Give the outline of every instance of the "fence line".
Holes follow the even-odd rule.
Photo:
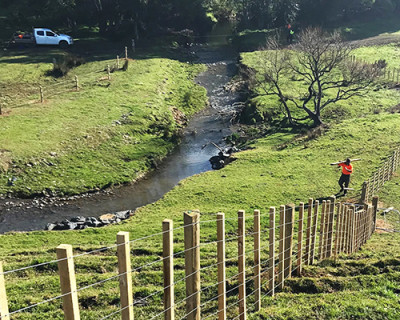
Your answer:
[[[386,181],[389,181],[398,168],[400,163],[400,147],[398,147],[389,158],[387,158],[380,168],[377,169],[368,180],[363,183],[361,195],[361,203],[367,203],[371,199],[373,195],[377,194]]]
[[[175,315],[184,302],[186,311],[178,318],[185,319],[200,319],[203,310],[204,319],[215,317],[219,320],[228,318],[245,320],[248,313],[256,312],[261,308],[264,296],[273,295],[284,288],[286,280],[295,275],[301,276],[303,265],[311,265],[317,257],[319,261],[343,254],[352,254],[364,245],[374,232],[378,199],[374,197],[374,206],[337,203],[335,197],[320,202],[309,199],[308,204],[301,203],[297,208],[293,204],[280,207],[278,218],[273,207],[263,216],[268,216],[269,220],[268,226],[260,222],[261,213],[257,209],[253,215],[246,215],[244,211],[239,211],[237,218],[226,218],[224,214],[217,214],[214,220],[201,221],[199,212],[186,213],[184,226],[173,228],[171,220],[164,220],[163,231],[152,236],[162,235],[163,251],[162,258],[133,268],[130,265],[130,247],[131,243],[152,237],[148,236],[129,241],[128,233],[118,233],[118,240],[116,245],[108,247],[102,251],[116,248],[119,268],[117,275],[77,289],[74,283],[75,274],[73,258],[102,250],[97,249],[87,253],[73,256],[71,247],[64,245],[60,249],[70,248],[68,254],[48,263],[58,262],[62,294],[18,310],[8,311],[7,297],[5,291],[4,276],[12,271],[4,272],[0,269],[0,297],[3,305],[0,304],[0,320],[8,319],[11,315],[29,310],[41,304],[62,298],[65,319],[79,319],[78,293],[88,288],[115,279],[119,279],[120,287],[121,304],[119,309],[100,319],[106,319],[120,313],[123,319],[133,319],[134,305],[131,282],[134,272],[161,262],[164,278],[162,288],[138,300],[143,301],[164,293],[163,311],[146,317],[153,319],[161,317],[168,320],[175,319]],[[217,244],[215,251],[217,262],[201,267],[201,247]],[[200,242],[200,225],[214,223],[217,241]],[[183,278],[174,281],[174,258],[185,253],[185,274]],[[184,250],[176,253],[173,250],[173,231],[184,228]],[[201,286],[201,273],[209,272],[217,268],[217,281],[205,287]],[[225,221],[237,220],[237,234],[233,237],[225,238]],[[186,285],[186,297],[178,302],[174,301],[176,284],[184,281]],[[226,260],[225,244],[233,245],[232,240],[237,240],[238,254]],[[254,232],[246,232],[245,223],[249,219],[253,219]],[[205,312],[211,308],[201,309],[213,302],[217,304],[217,311],[213,313]],[[239,284],[226,291],[226,283],[235,279]],[[227,304],[227,297],[232,299],[238,289],[238,299],[233,303]],[[227,278],[226,273],[237,266],[238,272]],[[205,292],[212,297],[203,301],[200,296]],[[260,236],[263,232],[268,232],[269,239]],[[253,237],[253,250],[246,250],[250,245]],[[263,282],[268,283],[267,292],[263,287]],[[251,296],[254,303],[246,303]],[[261,254],[267,258],[261,262]],[[250,285],[251,289],[246,291],[246,287]],[[227,269],[227,262],[232,262]],[[307,207],[307,218],[304,210]],[[277,264],[276,256],[280,257]],[[211,294],[216,290],[217,295]],[[298,212],[298,219],[294,218]],[[279,247],[275,245],[277,240]]]
[[[70,79],[66,79],[50,84],[44,84],[36,85],[29,83],[24,85],[26,92],[30,95],[37,95],[38,99],[38,102],[43,103],[48,99],[56,96],[62,93],[74,91],[80,91],[85,86],[80,78],[76,74]],[[118,70],[126,71],[129,57],[127,47],[124,48],[126,49],[116,56],[115,63],[106,65],[104,69],[84,74],[90,82],[97,82],[105,80],[109,82],[111,81],[111,73]],[[4,110],[6,105],[10,108],[17,108],[29,105],[33,102],[12,104],[12,102],[5,101],[11,99],[20,100],[19,94],[11,96],[7,94],[0,95],[0,97],[3,101],[0,100],[0,108]],[[94,74],[103,74],[102,78],[98,75],[94,78],[90,80],[87,76]],[[124,56],[125,63],[120,67],[120,56]]]

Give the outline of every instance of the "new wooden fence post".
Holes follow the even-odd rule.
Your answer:
[[[225,249],[225,213],[217,213],[217,252],[218,274],[218,320],[226,320],[226,275],[225,254],[226,256]]]
[[[261,307],[261,277],[260,270],[261,272],[260,245],[260,240],[261,242],[260,235],[260,211],[255,209],[254,214],[254,283],[255,291],[254,289],[255,299],[255,311],[259,311]]]
[[[173,254],[173,220],[165,219],[162,224],[163,236],[163,264],[164,286],[164,320],[175,320],[174,289],[174,277]]]
[[[44,101],[43,87],[41,86],[39,86],[40,100],[41,103],[45,102]]]
[[[313,218],[312,235],[312,239],[310,253],[310,262],[311,266],[314,262],[315,256],[315,250],[317,231],[318,214],[319,208],[319,200],[317,200],[315,201]]]
[[[129,48],[125,47],[125,60],[129,59],[128,58],[128,49]]]
[[[310,264],[310,251],[311,247],[312,223],[312,214],[313,204],[313,200],[311,197],[308,202],[307,226],[306,233],[306,239],[305,258],[305,264],[308,265]]]
[[[116,62],[117,66],[117,69],[121,68],[120,67],[120,59],[118,54],[117,56]]]
[[[3,271],[3,265],[1,261],[0,262],[0,319],[4,320],[8,320],[10,319],[8,306],[8,302],[6,293],[5,282]]]
[[[278,283],[278,288],[282,290],[284,286],[284,262],[285,242],[285,206],[281,205],[280,208],[280,219],[279,226],[280,230],[279,243],[279,264]]]
[[[292,269],[292,264],[293,242],[294,225],[295,215],[295,206],[294,204],[293,204],[286,205],[285,230],[285,253],[284,274],[284,278],[286,279],[291,277]]]
[[[61,292],[64,296],[62,298],[63,302],[64,320],[79,320],[80,316],[78,300],[75,271],[73,258],[72,245],[63,244],[58,246],[56,250],[57,253],[58,265],[60,280]]]
[[[334,237],[333,236],[334,228],[335,214],[336,202],[336,198],[333,196],[328,199],[330,199],[329,214],[328,236],[327,243],[327,253],[326,257],[329,258],[332,256],[333,246],[333,241]]]
[[[122,320],[134,320],[133,304],[132,281],[130,251],[129,232],[118,232],[117,237],[117,252],[118,260],[119,282],[120,291],[121,309],[121,316]]]
[[[356,210],[355,206],[353,206],[351,207],[350,224],[350,232],[351,236],[350,247],[350,253],[354,253],[355,251],[355,239],[356,221]]]
[[[328,258],[328,249],[329,233],[330,217],[331,219],[330,212],[331,204],[331,200],[326,201],[325,216],[324,233],[323,252],[323,259]]]
[[[78,91],[79,91],[79,80],[77,75],[75,75],[75,90]]]
[[[326,211],[326,200],[323,200],[322,205],[321,217],[320,224],[320,230],[319,235],[320,233],[319,242],[319,246],[318,250],[319,254],[319,260],[322,260],[324,257],[324,248],[323,250],[324,244],[325,229]]]
[[[297,263],[297,275],[301,277],[302,271],[302,265],[303,245],[303,233],[304,207],[304,203],[302,202],[300,203],[299,212],[299,216],[298,235],[298,244]]]
[[[377,216],[377,212],[378,208],[379,198],[378,196],[374,196],[372,201],[373,209],[373,232],[375,232],[376,226]]]
[[[239,281],[239,320],[246,320],[247,317],[246,312],[246,284],[245,277],[246,279],[245,272],[245,211],[241,210],[238,213],[238,269],[239,273],[238,277]]]
[[[337,215],[336,228],[334,246],[334,252],[335,258],[340,252],[340,237],[341,231],[342,215],[341,217],[342,211],[341,205],[340,203],[338,204]]]
[[[200,234],[199,213],[184,213],[184,232],[185,254],[185,264],[186,286],[186,320],[200,320],[200,247]]]
[[[269,270],[269,287],[268,285],[270,295],[274,297],[275,291],[275,225],[276,211],[275,207],[270,207],[269,214]]]

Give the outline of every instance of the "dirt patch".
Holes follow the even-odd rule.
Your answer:
[[[376,224],[376,229],[377,227],[376,233],[380,234],[385,233],[389,233],[390,231],[381,230],[381,229],[392,230],[394,229],[393,225],[392,225],[388,223],[384,220],[380,219],[377,219]]]
[[[178,124],[183,126],[187,125],[187,118],[185,114],[181,111],[178,109],[174,107],[172,107],[171,110],[173,116],[175,120]]]

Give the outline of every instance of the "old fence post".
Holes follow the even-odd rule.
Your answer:
[[[64,320],[79,320],[80,316],[78,300],[74,262],[73,258],[72,245],[63,244],[58,246],[56,250],[57,254],[59,274],[60,280],[61,292],[64,296],[62,298],[63,302]]]
[[[200,268],[200,234],[199,213],[184,213],[184,232],[185,254],[185,264],[186,286],[186,320],[200,320]]]
[[[8,320],[10,319],[8,306],[8,302],[6,293],[5,282],[3,271],[3,265],[1,261],[0,262],[0,319],[4,320]]]
[[[239,320],[246,320],[247,317],[246,312],[246,292],[245,269],[245,211],[241,210],[238,213],[238,269],[239,273],[238,277],[239,281]]]
[[[378,208],[379,198],[378,196],[374,196],[372,201],[373,209],[373,232],[375,232],[376,226],[377,216],[377,212]]]
[[[110,69],[110,65],[107,65],[107,77],[109,81],[111,80]]]
[[[297,262],[297,267],[296,272],[299,277],[302,273],[302,266],[303,246],[303,227],[304,221],[303,223],[304,217],[304,203],[302,202],[300,203],[299,212],[299,216],[298,235],[298,243]]]
[[[279,264],[278,283],[278,288],[282,290],[284,286],[284,263],[285,243],[285,206],[281,205],[280,208],[280,219],[279,226],[280,230],[279,241]]]
[[[319,200],[316,200],[315,202],[314,209],[313,220],[311,245],[310,254],[310,262],[311,266],[314,262],[315,256],[315,250],[317,231],[318,216],[319,206]]]
[[[261,307],[261,277],[260,270],[261,272],[260,245],[260,211],[255,209],[254,214],[254,284],[255,304],[254,302],[255,307],[255,311],[259,311]]]
[[[41,86],[39,86],[40,100],[41,103],[45,102],[44,101],[43,87]]]
[[[306,239],[305,258],[305,264],[308,265],[310,264],[310,253],[311,245],[312,225],[312,214],[313,204],[313,200],[311,197],[308,202],[307,226],[306,233]]]
[[[78,77],[79,76],[75,75],[75,90],[78,91],[79,91],[79,82]]]
[[[165,219],[162,224],[163,236],[163,264],[164,286],[164,320],[175,320],[174,291],[174,277],[173,254],[174,254],[173,247],[173,220]]]
[[[117,237],[117,252],[118,260],[119,282],[120,291],[121,309],[121,316],[122,320],[134,320],[133,305],[132,282],[130,251],[129,232],[118,232]]]
[[[270,295],[274,297],[275,285],[275,225],[276,211],[275,207],[270,207],[269,214],[269,270],[269,287],[268,285]]]
[[[125,47],[125,60],[129,59],[128,58],[128,49],[129,48]]]
[[[293,204],[286,205],[285,230],[285,251],[284,274],[284,278],[286,279],[291,277],[292,267],[293,240],[294,227],[295,211],[295,206],[294,204]]]
[[[121,68],[120,67],[120,60],[119,55],[117,55],[116,62],[117,69]]]
[[[218,320],[226,320],[226,275],[225,254],[226,256],[225,249],[225,213],[217,213],[217,252],[218,274]]]

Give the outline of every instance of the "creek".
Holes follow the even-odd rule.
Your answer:
[[[209,158],[216,155],[219,151],[209,142],[213,142],[224,148],[224,138],[232,133],[231,116],[235,109],[234,103],[239,101],[239,95],[225,90],[225,86],[236,72],[236,53],[228,46],[199,45],[192,48],[198,58],[196,62],[208,65],[208,70],[197,77],[196,82],[207,89],[210,105],[192,118],[184,131],[181,143],[175,149],[155,170],[147,174],[145,178],[131,184],[117,187],[85,197],[74,197],[65,200],[43,201],[43,199],[25,200],[6,199],[0,202],[0,232],[43,230],[48,223],[52,223],[77,216],[87,217],[92,216],[97,217],[103,214],[126,210],[134,210],[139,207],[155,202],[174,187],[183,179],[212,169]]]

